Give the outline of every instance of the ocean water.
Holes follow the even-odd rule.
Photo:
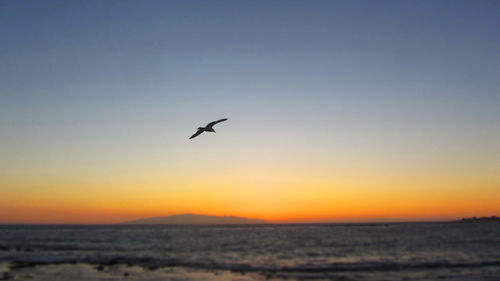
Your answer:
[[[333,224],[309,225],[182,226],[100,225],[91,226],[69,225],[8,225],[0,226],[0,265],[0,273],[4,279],[27,279],[34,280],[48,272],[54,274],[64,267],[66,273],[58,278],[70,278],[72,270],[78,277],[83,269],[95,272],[95,280],[131,279],[142,274],[144,280],[157,280],[152,277],[148,279],[145,274],[157,274],[158,280],[195,280],[199,279],[252,280],[276,279],[297,280],[500,280],[500,222],[485,223],[417,223],[337,225]],[[120,267],[120,271],[109,271]]]

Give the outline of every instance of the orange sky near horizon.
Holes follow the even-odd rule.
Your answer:
[[[500,215],[500,194],[493,176],[488,182],[485,174],[474,176],[457,174],[452,177],[440,175],[425,178],[416,174],[411,182],[411,175],[400,172],[399,176],[390,175],[390,170],[383,169],[362,173],[363,177],[344,169],[332,175],[296,170],[276,169],[269,168],[259,171],[261,176],[257,177],[233,169],[230,176],[223,176],[212,170],[201,174],[199,179],[191,179],[180,173],[153,179],[153,173],[139,177],[132,175],[111,177],[105,180],[99,177],[83,181],[64,177],[40,178],[29,181],[19,179],[1,183],[12,187],[3,189],[0,201],[0,223],[116,223],[134,219],[186,213],[239,216],[264,219],[275,222],[301,222],[322,220],[365,221],[384,219],[398,221],[452,219],[463,217]]]

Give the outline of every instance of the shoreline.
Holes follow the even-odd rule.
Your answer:
[[[40,281],[65,280],[77,281],[92,280],[138,280],[152,281],[169,280],[185,280],[189,281],[202,280],[221,280],[225,281],[236,280],[242,281],[259,280],[269,280],[280,281],[284,279],[254,272],[235,272],[228,270],[206,270],[189,268],[177,266],[171,267],[162,267],[155,269],[149,269],[145,267],[134,265],[119,264],[109,265],[104,265],[84,263],[39,264],[19,264],[7,262],[0,262],[0,280],[32,280],[35,278]]]
[[[214,269],[198,269],[179,266],[163,267],[152,269],[143,266],[122,264],[104,265],[84,263],[38,264],[17,265],[10,262],[0,262],[0,280],[33,280],[44,281],[63,280],[80,281],[93,280],[100,281],[122,280],[145,281],[158,281],[169,280],[192,281],[199,280],[212,281],[216,280],[229,281],[233,280],[242,281],[265,281],[304,280],[406,280],[418,281],[429,280],[439,280],[441,275],[456,280],[493,280],[500,272],[500,267],[496,265],[489,265],[478,268],[444,268],[438,267],[425,270],[397,270],[389,271],[385,270],[361,272],[357,271],[347,272],[257,272]]]

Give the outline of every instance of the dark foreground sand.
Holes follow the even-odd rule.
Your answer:
[[[235,280],[239,281],[260,280],[282,280],[254,273],[246,273],[244,274],[227,271],[199,271],[181,268],[163,268],[152,270],[137,266],[118,265],[106,266],[100,266],[81,263],[75,264],[43,265],[38,265],[22,267],[17,267],[8,263],[0,263],[0,280],[37,280],[41,281],[68,280],[74,281],[101,280],[139,280],[143,281],[176,280],[208,280]]]
[[[106,281],[117,280],[158,281],[162,280],[189,281],[200,280],[210,281],[215,280],[230,281],[245,281],[256,280],[260,281],[311,280],[374,281],[422,281],[437,280],[460,281],[480,280],[487,281],[499,281],[500,268],[496,266],[484,267],[480,269],[467,270],[439,269],[424,271],[398,271],[335,273],[308,273],[304,272],[295,274],[269,274],[258,272],[235,272],[223,270],[203,270],[180,267],[167,267],[155,269],[150,269],[138,266],[130,266],[122,264],[108,265],[95,265],[83,263],[67,264],[32,265],[24,266],[0,262],[0,280],[63,281],[85,281],[89,280]]]

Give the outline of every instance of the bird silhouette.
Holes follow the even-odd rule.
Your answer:
[[[208,123],[205,127],[200,127],[198,128],[196,133],[192,135],[189,139],[195,138],[197,136],[206,131],[207,132],[212,132],[216,133],[216,132],[213,128],[214,125],[220,122],[222,122],[227,120],[229,119],[226,118],[222,119]]]

